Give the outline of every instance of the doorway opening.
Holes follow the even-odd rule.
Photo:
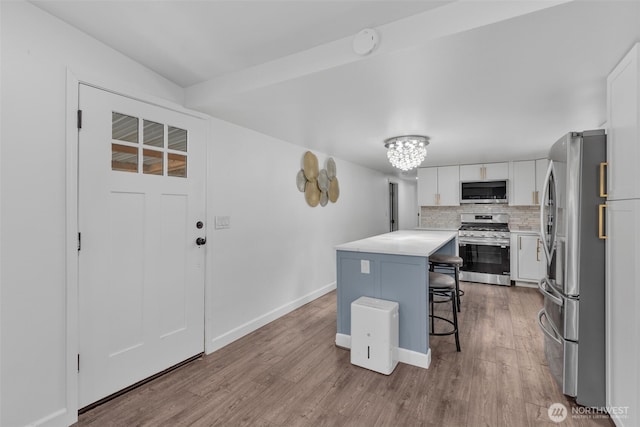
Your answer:
[[[389,211],[390,231],[392,232],[398,230],[398,183],[389,183]]]

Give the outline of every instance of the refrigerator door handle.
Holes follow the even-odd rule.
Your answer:
[[[549,331],[544,325],[542,321],[542,319],[543,315],[546,319],[547,316],[544,308],[542,308],[538,313],[538,324],[540,328],[543,332],[546,335],[557,343],[562,345],[562,341],[556,336],[558,335],[552,328],[552,332]]]
[[[543,278],[538,282],[538,286],[539,290],[543,295],[547,297],[555,304],[561,307],[564,305],[563,299],[560,297],[553,295],[552,292],[554,292],[552,288],[550,293],[549,289],[548,291],[546,286],[543,286],[543,283],[548,283],[548,279],[547,278]]]
[[[605,161],[600,163],[600,198],[604,198],[608,197],[608,193],[606,191],[605,186],[606,188],[605,181],[606,183],[605,176],[605,167],[608,167],[608,162]]]
[[[608,236],[604,234],[603,229],[604,229],[603,222],[603,212],[608,206],[606,203],[604,204],[599,204],[598,209],[598,238],[602,240],[606,239],[609,237]]]
[[[543,186],[542,192],[542,196],[540,200],[540,235],[545,253],[548,265],[550,265],[551,261],[551,252],[548,247],[548,243],[546,238],[546,234],[544,218],[545,209],[545,203],[548,191],[548,187],[552,172],[553,168],[553,161],[549,159],[549,163]],[[557,217],[552,220],[556,221]]]

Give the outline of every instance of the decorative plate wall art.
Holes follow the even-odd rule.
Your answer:
[[[333,203],[337,202],[339,195],[339,187],[338,180],[336,176],[336,165],[333,158],[328,158],[326,162],[326,168],[319,170],[317,157],[312,152],[308,151],[304,155],[302,161],[302,169],[299,170],[296,176],[296,185],[299,191],[304,193],[305,199],[311,208],[319,205],[325,207],[330,200]]]

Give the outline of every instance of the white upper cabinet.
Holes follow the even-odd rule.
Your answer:
[[[471,165],[460,165],[460,181],[473,181],[482,180],[484,175],[484,165],[480,164],[475,164]]]
[[[418,206],[455,206],[459,205],[459,166],[455,166],[422,168],[418,168]]]
[[[510,179],[510,191],[511,197],[508,204],[515,206],[532,206],[539,205],[543,187],[548,165],[548,159],[537,159],[539,160],[519,161],[512,162],[510,169],[511,174]]]
[[[510,181],[511,197],[508,204],[515,206],[522,205],[536,205],[536,165],[534,159],[530,161],[516,161],[512,163],[512,175]]]
[[[459,166],[438,167],[438,189],[440,196],[439,205],[448,206],[458,206],[460,203],[460,187]]]
[[[542,194],[549,162],[548,159],[539,159],[535,161],[536,175],[536,190],[537,194],[536,205],[540,205],[540,198]]]
[[[433,206],[437,205],[438,181],[437,168],[435,167],[430,168],[418,168],[418,182],[417,186],[418,190],[418,206]]]
[[[509,162],[502,162],[500,163],[491,163],[485,164],[485,179],[490,180],[505,179],[509,178]]]
[[[460,167],[460,181],[466,181],[491,180],[508,179],[509,177],[509,162],[502,162],[500,163],[490,163],[484,164],[462,165]]]
[[[636,44],[632,50],[624,57],[607,78],[607,156],[608,168],[607,177],[608,199],[613,200],[640,198],[640,134],[640,70],[639,66],[640,44]]]

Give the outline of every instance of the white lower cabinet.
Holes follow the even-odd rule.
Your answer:
[[[511,279],[517,283],[522,282],[519,284],[527,283],[531,286],[539,281],[546,274],[546,263],[545,256],[541,241],[539,237],[539,233],[531,231],[532,232],[511,232]]]
[[[636,426],[640,425],[640,272],[640,199],[608,201],[606,211],[607,233],[606,252],[606,287],[607,391],[607,406],[615,408],[617,414],[611,413],[612,419],[618,427]]]

